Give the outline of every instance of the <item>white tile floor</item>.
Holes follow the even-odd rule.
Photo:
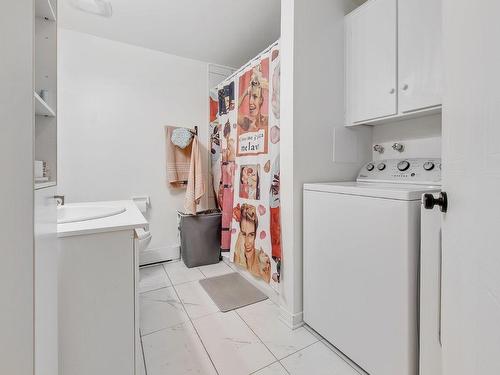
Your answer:
[[[141,374],[154,375],[214,374],[223,375],[303,375],[359,375],[360,373],[343,360],[331,347],[322,341],[320,337],[304,326],[296,330],[291,330],[278,319],[279,307],[269,300],[226,313],[221,313],[197,280],[233,272],[229,266],[222,262],[218,264],[189,269],[181,262],[177,261],[140,269],[141,337],[145,365]]]

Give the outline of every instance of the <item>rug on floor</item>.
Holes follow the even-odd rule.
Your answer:
[[[227,312],[242,307],[262,301],[268,298],[267,296],[254,286],[238,273],[235,272],[219,276],[203,279],[199,281],[201,285],[221,311],[222,312]]]

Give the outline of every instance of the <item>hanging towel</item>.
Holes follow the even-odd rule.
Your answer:
[[[173,188],[180,188],[185,187],[189,177],[191,152],[192,146],[190,145],[183,149],[175,146],[171,140],[172,132],[177,127],[165,126],[166,154],[167,178],[168,184]]]
[[[205,193],[205,185],[203,175],[201,157],[199,146],[198,137],[194,135],[191,145],[191,157],[190,164],[188,181],[185,198],[184,205],[185,212],[189,214],[195,215],[197,210],[196,207],[200,199]]]

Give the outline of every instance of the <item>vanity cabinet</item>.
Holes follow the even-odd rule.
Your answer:
[[[346,126],[381,123],[388,120],[433,113],[439,110],[441,103],[442,80],[441,43],[441,0],[370,0],[346,17]]]
[[[60,281],[60,340],[61,374],[69,375],[109,374],[130,375],[139,374],[140,348],[137,289],[138,291],[137,254],[133,230],[126,230],[78,235],[59,238],[61,252]]]
[[[92,202],[68,204],[64,206],[67,216],[75,219],[57,224],[57,234],[60,251],[59,306],[60,375],[98,375],[102,374],[133,375],[141,374],[143,367],[139,330],[139,307],[138,294],[139,270],[138,247],[136,241],[136,229],[146,227],[148,223],[133,201],[122,201]],[[103,212],[104,207],[108,214],[93,220],[88,218]]]

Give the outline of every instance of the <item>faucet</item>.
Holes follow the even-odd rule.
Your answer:
[[[402,152],[404,151],[404,145],[400,143],[394,143],[392,147],[395,151]]]
[[[65,196],[63,195],[56,195],[52,198],[56,199],[57,203],[57,206],[64,206],[65,202]]]

